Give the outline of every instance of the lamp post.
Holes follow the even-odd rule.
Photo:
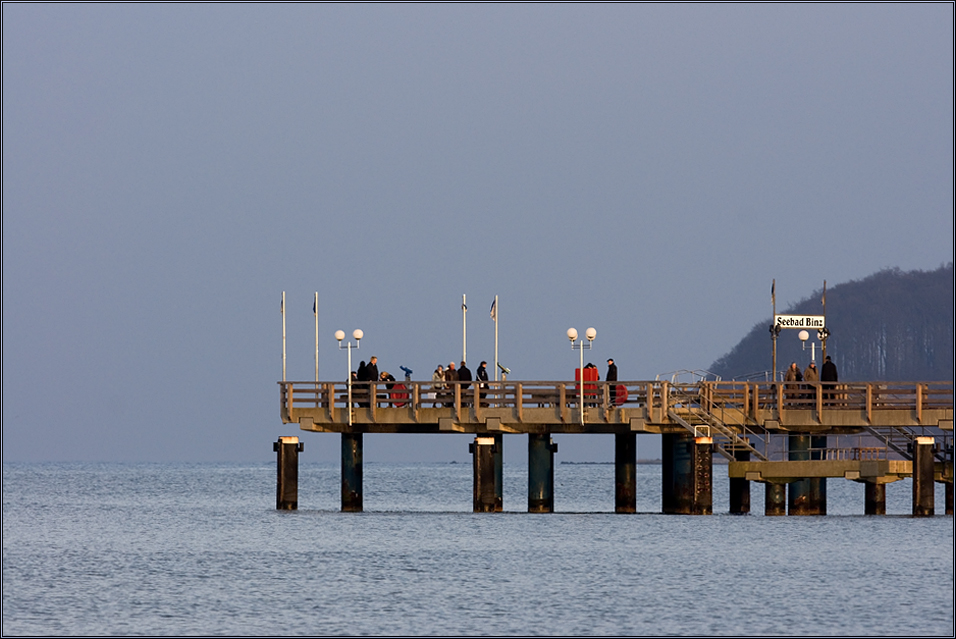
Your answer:
[[[578,332],[574,327],[568,329],[567,336],[571,343],[572,350],[578,350],[580,354],[579,377],[579,407],[581,424],[585,425],[585,410],[583,397],[584,379],[583,350],[591,350],[596,334],[596,329],[590,327],[586,330],[585,335],[587,339],[587,344],[585,344],[583,339],[576,343],[578,336]]]
[[[337,330],[334,335],[338,342],[339,351],[344,349],[348,351],[347,364],[347,391],[349,422],[349,426],[352,427],[352,382],[351,359],[352,342],[350,341],[343,346],[343,340],[345,337],[345,332],[341,330]],[[353,331],[352,336],[355,340],[354,348],[360,348],[360,341],[364,335],[363,330],[357,329]]]
[[[802,343],[802,347],[805,352],[806,343],[810,336],[809,332],[805,330],[801,330],[798,334],[798,337]],[[816,343],[811,340],[811,361],[815,361],[815,347]],[[818,337],[820,333],[818,330]]]

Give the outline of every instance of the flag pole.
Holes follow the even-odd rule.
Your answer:
[[[498,306],[497,308],[498,301],[498,297],[496,294],[492,308],[492,315],[495,325],[495,348],[494,350],[495,364],[494,370],[495,374],[495,381],[498,381],[499,370],[498,361]]]
[[[466,345],[467,341],[466,318],[467,309],[466,302],[466,296],[464,293],[462,296],[462,314],[463,336],[463,351],[462,360],[463,362],[467,361],[467,350]]]
[[[828,330],[826,327],[826,280],[824,280],[822,302],[824,318],[825,330],[823,331],[823,335],[821,347],[821,360],[825,362],[827,354],[827,346]]]
[[[318,293],[315,291],[314,298],[314,304],[313,308],[315,319],[315,381],[319,382],[319,353],[318,330]]]
[[[283,291],[280,306],[280,311],[282,318],[282,381],[286,382],[286,332],[285,309],[285,291]]]
[[[771,329],[773,345],[772,357],[773,381],[775,384],[777,380],[776,376],[777,372],[777,335],[775,321],[775,279],[772,280],[772,320]]]

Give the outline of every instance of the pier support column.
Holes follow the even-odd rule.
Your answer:
[[[750,481],[742,478],[731,478],[729,481],[729,510],[730,514],[748,514],[750,511]],[[733,454],[735,461],[742,462],[750,462],[750,451],[743,449],[735,449]]]
[[[277,481],[276,510],[297,510],[297,487],[298,453],[304,451],[304,445],[298,441],[298,437],[290,436],[282,436],[278,441],[273,443],[273,448],[277,455]]]
[[[554,481],[554,454],[557,450],[557,444],[553,443],[550,434],[528,434],[528,458],[529,462],[528,481],[528,513],[551,513],[554,509],[553,501]]]
[[[503,434],[499,433],[494,435],[495,445],[494,453],[495,491],[495,512],[503,512]]]
[[[865,482],[865,515],[886,515],[886,483]]]
[[[954,465],[953,463],[954,453],[954,448],[951,440],[945,452],[944,459],[946,460],[943,466],[943,470],[945,489],[944,488],[945,504],[945,515],[953,516]]]
[[[790,483],[787,490],[788,494],[788,515],[809,515],[816,514],[811,507],[811,479],[801,479]],[[789,434],[788,439],[788,460],[793,461],[810,461],[810,436],[803,434]]]
[[[917,437],[913,447],[912,481],[913,489],[913,499],[912,512],[913,516],[935,516],[935,492],[934,479],[935,463],[933,450],[935,442],[934,437]]]
[[[705,515],[712,514],[712,437],[695,437],[688,435],[683,435],[674,443],[673,456],[674,499],[677,513],[682,514]]]
[[[342,475],[341,498],[341,511],[346,512],[363,512],[363,433],[341,433],[341,465]]]
[[[476,437],[473,443],[469,444],[469,449],[473,456],[473,512],[494,512],[496,498],[494,453],[495,443],[494,437]]]
[[[677,508],[675,495],[674,476],[674,451],[679,435],[673,434],[662,434],[661,439],[662,457],[661,455],[662,467],[662,514],[673,514],[677,513]]]
[[[787,499],[787,485],[767,482],[765,485],[765,516],[782,516],[786,515]]]
[[[615,433],[615,513],[636,513],[636,464],[637,456],[636,433],[632,432]]]
[[[810,509],[814,515],[827,515],[827,478],[809,478],[810,494]],[[815,435],[810,437],[811,455],[811,459],[821,461],[826,459],[826,451],[828,444],[828,439],[826,435]]]

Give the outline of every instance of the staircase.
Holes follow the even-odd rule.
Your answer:
[[[905,459],[913,460],[913,449],[917,437],[929,435],[937,437],[937,444],[935,448],[935,458],[942,463],[952,461],[952,438],[944,436],[940,442],[940,435],[937,429],[921,428],[916,429],[907,427],[887,426],[867,426],[866,431]]]
[[[724,411],[719,402],[711,401],[700,394],[700,387],[674,387],[668,402],[668,416],[697,437],[705,436],[714,438],[715,450],[730,461],[735,461],[734,451],[746,450],[755,461],[768,461],[768,457],[751,442],[760,441],[766,450],[765,434],[760,433],[739,411]]]

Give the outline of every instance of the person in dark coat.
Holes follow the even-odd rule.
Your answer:
[[[366,367],[366,381],[369,382],[366,393],[368,394],[370,400],[372,400],[371,393],[372,393],[371,388],[373,384],[379,381],[379,373],[377,365],[377,357],[372,356],[369,361]]]
[[[379,380],[385,384],[386,394],[390,399],[394,396],[392,392],[395,386],[396,378],[385,370],[379,375]],[[390,401],[388,406],[394,406],[394,403]]]
[[[482,406],[486,405],[485,401],[487,385],[488,380],[489,380],[486,367],[487,363],[486,361],[482,361],[476,371],[476,378],[479,382],[480,394],[480,401]]]
[[[617,402],[616,391],[618,375],[618,369],[612,357],[607,360],[608,368],[606,375],[606,382],[614,382],[616,383],[609,384],[610,396],[610,402],[612,407],[615,406]]]
[[[464,360],[462,359],[458,372],[459,381],[466,382],[461,385],[461,389],[463,400],[463,405],[467,406],[471,404],[463,399],[467,396],[466,393],[471,386],[469,382],[471,382],[473,378],[470,369],[468,369]]]
[[[368,381],[368,372],[366,362],[362,359],[355,374],[354,382],[353,395],[357,402],[358,407],[365,407],[368,405],[365,399],[368,395],[368,390],[366,382]]]
[[[838,382],[838,375],[836,366],[831,360],[830,356],[826,356],[825,361],[821,369],[820,380],[823,384],[824,394],[824,400],[832,400],[834,397],[832,390],[835,386],[834,382]]]

